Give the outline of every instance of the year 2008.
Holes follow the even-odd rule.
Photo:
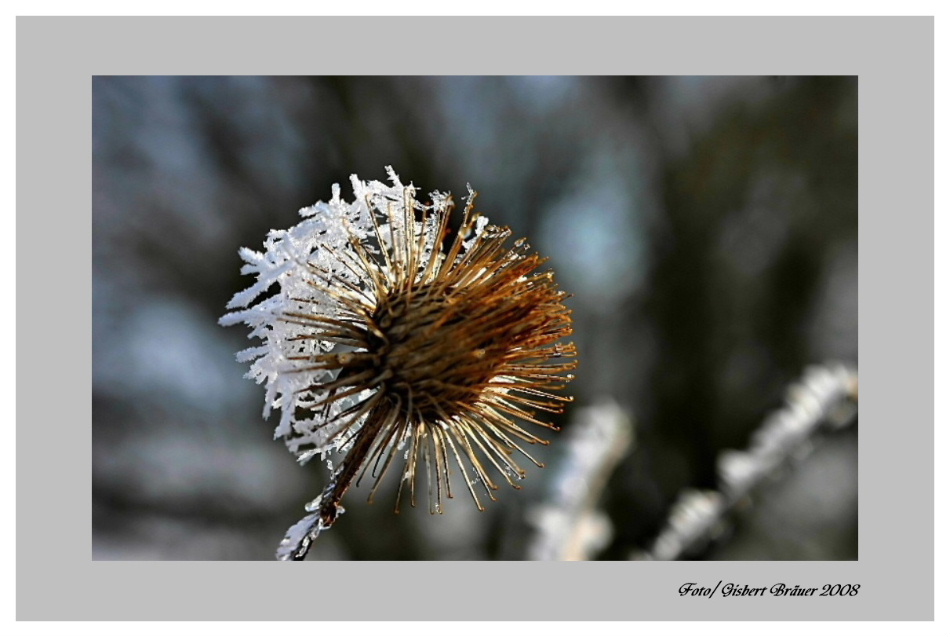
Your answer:
[[[827,584],[822,587],[822,591],[818,596],[853,596],[857,595],[860,588],[860,584],[837,584],[831,585]]]

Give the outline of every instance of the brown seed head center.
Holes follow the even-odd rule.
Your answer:
[[[478,311],[469,295],[451,294],[426,286],[394,294],[381,303],[373,318],[385,340],[379,343],[382,362],[392,374],[386,388],[393,399],[397,398],[405,410],[417,410],[423,418],[440,420],[454,415],[460,403],[470,404],[485,384],[493,378],[500,361],[491,359],[488,354],[494,334],[480,330],[479,324],[471,321]]]

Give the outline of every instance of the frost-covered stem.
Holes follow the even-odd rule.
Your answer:
[[[586,560],[609,541],[611,530],[607,518],[595,509],[610,475],[627,452],[633,439],[633,422],[622,409],[612,401],[602,401],[596,405],[578,411],[577,419],[569,429],[564,445],[564,458],[553,468],[556,472],[545,500],[527,511],[528,521],[536,531],[527,544],[526,558],[533,560]]]
[[[763,484],[793,459],[799,458],[808,451],[811,439],[822,431],[839,429],[851,423],[857,411],[858,391],[857,370],[840,363],[808,367],[802,379],[788,387],[785,407],[769,415],[753,436],[748,451],[724,451],[718,461],[720,489],[716,491],[685,490],[673,507],[664,530],[658,536],[649,551],[637,552],[630,557],[637,560],[676,560],[713,539],[725,525],[725,517],[755,489]]]
[[[289,529],[277,551],[276,558],[283,561],[301,561],[305,559],[313,542],[321,531],[329,529],[345,510],[341,504],[343,497],[357,479],[372,447],[380,426],[380,419],[371,415],[357,434],[352,446],[341,466],[331,478],[319,497],[310,503],[307,508],[311,513]]]

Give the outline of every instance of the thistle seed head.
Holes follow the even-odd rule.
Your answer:
[[[402,460],[397,509],[404,489],[415,506],[421,473],[426,475],[430,511],[442,512],[443,497],[453,497],[450,475],[457,466],[477,507],[483,509],[481,495],[494,499],[497,475],[516,488],[525,474],[515,456],[543,466],[525,450],[526,444],[547,444],[531,427],[554,428],[539,412],[560,413],[568,397],[559,394],[575,365],[575,346],[559,342],[572,333],[570,313],[550,271],[541,271],[544,261],[521,239],[506,247],[512,231],[491,225],[474,208],[475,193],[470,188],[459,231],[448,241],[452,197],[435,191],[428,205],[417,202],[413,186],[403,186],[390,167],[391,186],[352,178],[356,201],[343,202],[335,185],[332,200],[300,211],[306,220],[287,231],[271,231],[262,254],[244,249],[245,273],[258,274],[257,283],[235,297],[228,307],[241,308],[221,318],[223,324],[246,322],[265,344],[239,353],[239,360],[253,360],[249,376],[267,385],[265,414],[274,406],[283,412],[276,433],[302,461],[340,451],[345,456],[321,495],[307,509],[314,512],[291,529],[278,556],[301,560],[316,534],[336,521],[345,491],[368,476],[375,483],[369,495],[371,501],[384,475]],[[277,293],[265,295],[276,282]]]

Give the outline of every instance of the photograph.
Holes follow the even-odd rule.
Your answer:
[[[858,561],[858,76],[530,75],[320,76],[92,75],[92,560],[96,561]]]

